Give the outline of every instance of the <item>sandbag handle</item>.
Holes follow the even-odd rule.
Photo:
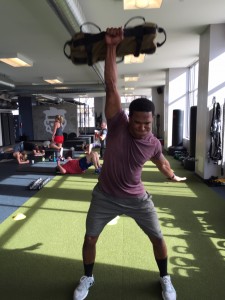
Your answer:
[[[64,55],[69,59],[71,59],[71,55],[67,54],[66,49],[67,46],[71,47],[72,41],[72,40],[68,41],[64,44],[63,52],[64,50]]]
[[[101,28],[99,26],[92,22],[87,22],[83,23],[80,27],[80,31],[83,32],[82,29],[83,26],[86,25],[91,25],[95,27],[100,31],[98,32],[101,32]]]
[[[132,21],[136,19],[140,19],[143,20],[144,24],[145,22],[145,18],[141,16],[136,16],[131,18],[125,23],[124,28],[126,28],[128,24]]]
[[[166,41],[167,37],[166,32],[163,28],[159,27],[157,29],[158,33],[163,33],[164,34],[164,38],[163,42],[159,43],[158,41],[157,43],[157,47],[161,47]]]

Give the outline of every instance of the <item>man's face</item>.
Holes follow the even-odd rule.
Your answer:
[[[103,122],[101,124],[101,129],[102,129],[106,128],[106,124],[107,123]]]
[[[129,131],[134,138],[141,139],[145,137],[152,129],[152,125],[153,119],[152,112],[140,112],[134,111],[133,115],[130,117],[129,118]]]

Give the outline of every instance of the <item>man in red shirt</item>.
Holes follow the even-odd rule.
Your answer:
[[[60,162],[60,160],[57,160],[57,168],[61,174],[81,174],[85,172],[90,166],[94,165],[96,174],[100,173],[101,169],[101,166],[99,160],[99,154],[96,152],[91,152],[89,155],[87,152],[86,156],[81,158],[77,159],[68,158],[68,160],[65,164],[61,165]]]

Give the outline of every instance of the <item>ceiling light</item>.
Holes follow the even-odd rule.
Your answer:
[[[126,55],[124,58],[124,62],[125,64],[138,63],[142,63],[144,62],[145,54],[141,54],[137,57],[136,57],[133,55]]]
[[[124,95],[125,97],[129,97],[133,96],[133,93],[125,93]]]
[[[48,82],[46,83],[55,84],[62,84],[63,82],[63,80],[61,78],[57,77],[53,79],[50,79],[44,78],[44,81]]]
[[[134,87],[125,87],[125,91],[130,91],[134,90]]]
[[[162,0],[123,0],[124,6],[124,10],[139,9],[149,9],[160,8],[162,3]]]
[[[33,66],[33,61],[29,59],[23,55],[22,55],[18,53],[14,55],[4,55],[6,56],[1,55],[0,61],[4,62],[4,63],[8,64],[13,67],[29,67]]]
[[[70,88],[67,86],[58,86],[54,88],[56,89],[54,90],[66,90]]]
[[[124,79],[125,82],[133,82],[138,81],[139,77],[137,76],[125,76]]]

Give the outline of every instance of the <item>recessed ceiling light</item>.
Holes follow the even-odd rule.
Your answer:
[[[50,79],[44,78],[44,81],[48,82],[46,83],[55,84],[59,84],[63,83],[63,80],[61,78],[57,77],[53,79],[52,77],[52,79],[48,78]]]
[[[124,79],[125,82],[133,82],[138,81],[139,77],[137,76],[125,76]]]
[[[133,55],[126,55],[124,58],[124,62],[125,64],[138,63],[142,63],[144,62],[145,54],[141,54],[137,57],[136,57]]]
[[[56,90],[65,90],[70,88],[67,86],[58,86],[53,88]]]
[[[124,10],[139,9],[149,9],[160,8],[162,3],[162,0],[123,0],[124,8]]]
[[[0,61],[1,61],[13,67],[32,67],[33,65],[33,61],[21,54],[17,53],[18,54],[10,55],[1,55]]]
[[[124,96],[126,97],[130,97],[134,95],[131,91],[130,93],[125,93]]]
[[[130,91],[134,90],[134,87],[125,87],[125,91]]]

